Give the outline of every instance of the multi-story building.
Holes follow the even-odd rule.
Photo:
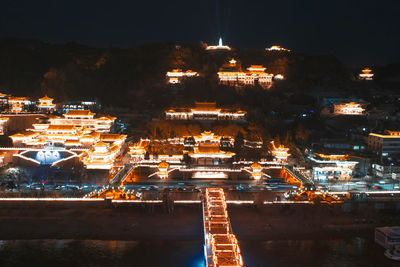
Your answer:
[[[273,74],[266,73],[264,67],[260,65],[252,65],[245,71],[242,70],[241,64],[236,61],[235,59],[231,59],[228,63],[224,64],[219,70],[218,75],[220,83],[229,85],[234,86],[253,85],[258,84],[265,88],[269,88],[272,86],[272,82]]]
[[[372,164],[372,171],[373,175],[379,178],[386,179],[391,179],[389,178],[395,179],[399,179],[400,177],[400,164],[396,163],[392,163],[386,162],[384,163],[376,163]]]
[[[53,102],[54,99],[49,97],[46,95],[44,97],[39,99],[38,101],[37,108],[42,111],[44,112],[48,112],[54,110],[56,106]]]
[[[198,73],[191,70],[183,71],[181,70],[183,69],[173,69],[173,70],[169,72],[168,71],[166,75],[167,77],[167,82],[170,84],[177,84],[181,83],[183,79],[187,78],[196,77],[200,75]]]
[[[216,102],[195,102],[195,107],[191,108],[174,108],[170,109],[165,112],[166,118],[168,120],[238,120],[242,121],[245,120],[246,112],[239,109],[224,109],[216,107]]]
[[[72,125],[80,127],[85,127],[91,130],[98,132],[102,132],[106,133],[110,131],[111,127],[114,122],[116,118],[109,116],[103,116],[96,118],[93,117],[96,115],[89,110],[69,110],[67,113],[63,114],[63,117],[51,117],[49,120],[50,124],[59,125]]]
[[[400,152],[400,131],[392,131],[386,130],[383,134],[375,133],[370,133],[368,137],[368,150],[369,150],[378,154],[376,155],[383,156],[388,156],[392,154],[399,154]]]
[[[104,141],[100,141],[93,145],[91,149],[87,151],[86,156],[83,157],[82,161],[84,164],[85,168],[90,169],[111,169],[113,165],[116,158],[120,152],[121,148],[121,145],[113,143],[113,144],[102,142]]]
[[[28,97],[19,97],[9,96],[8,98],[9,112],[13,113],[17,113],[26,112],[28,109],[33,103]]]
[[[332,155],[320,154],[316,153],[314,154],[310,154],[309,158],[312,164],[312,176],[314,180],[347,180],[351,179],[354,170],[358,162],[349,160],[349,155]]]

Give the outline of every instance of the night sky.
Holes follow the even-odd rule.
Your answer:
[[[151,42],[167,42],[198,43],[202,41],[213,44],[222,36],[226,44],[238,48],[264,48],[273,44],[278,44],[293,50],[310,54],[335,54],[349,64],[384,64],[400,61],[400,0],[366,0],[362,1],[348,0],[325,1],[321,0],[277,0],[273,1],[231,0],[203,0],[199,1],[193,0],[182,1],[164,0],[120,1],[116,0],[80,1],[71,0],[67,1],[57,0],[46,1],[20,0],[1,0],[0,5],[0,37],[9,37],[30,38],[53,42],[75,41],[96,46],[117,46],[128,47]]]

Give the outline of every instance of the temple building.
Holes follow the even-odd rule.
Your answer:
[[[312,176],[314,180],[350,180],[353,174],[355,167],[358,163],[357,161],[350,161],[348,155],[332,155],[320,154],[316,153],[308,156],[311,161],[312,165]]]
[[[218,165],[222,164],[226,162],[226,160],[230,159],[236,154],[234,153],[220,150],[220,146],[215,144],[211,144],[207,143],[209,144],[199,144],[198,146],[194,147],[193,152],[188,153],[190,157],[194,160],[194,164],[199,165]]]
[[[352,102],[348,102],[350,103],[335,103],[333,104],[334,112],[335,115],[365,115],[365,109],[363,106],[363,104]]]
[[[37,106],[38,109],[44,111],[44,112],[48,112],[54,109],[55,109],[56,105],[53,102],[54,99],[47,96],[47,95],[42,98],[39,99]]]
[[[111,169],[114,163],[116,158],[121,150],[121,145],[115,144],[106,143],[100,140],[99,142],[92,146],[92,148],[86,152],[88,154],[83,157],[82,161],[86,169],[107,169],[107,170]]]
[[[251,174],[254,180],[259,180],[261,179],[263,175],[262,170],[263,169],[261,165],[258,163],[256,162],[254,163],[250,166],[252,171],[251,170]]]
[[[271,141],[273,147],[272,152],[272,153],[276,160],[277,161],[280,163],[286,163],[288,158],[290,155],[288,152],[289,150],[290,149],[282,145],[279,145],[277,148],[275,145],[273,141]]]
[[[32,105],[32,101],[27,97],[17,97],[9,96],[8,98],[9,112],[13,113],[17,113],[26,112],[29,106]]]
[[[238,120],[243,121],[245,120],[246,112],[239,109],[224,109],[216,107],[216,102],[195,102],[195,106],[192,108],[174,108],[170,109],[165,112],[166,118],[168,120]]]
[[[164,179],[168,178],[168,171],[169,165],[166,161],[162,161],[159,165],[158,163],[158,173],[157,171],[158,176],[162,179]]]
[[[229,46],[225,45],[223,45],[222,38],[220,38],[219,41],[218,45],[211,46],[207,46],[206,49],[206,50],[211,51],[216,51],[220,50],[225,51],[223,50],[228,51],[232,50],[231,49]]]
[[[225,160],[233,157],[234,153],[220,150],[223,148],[232,148],[234,143],[234,138],[227,136],[222,136],[216,135],[210,131],[205,131],[199,135],[179,138],[172,140],[158,140],[142,139],[136,144],[129,146],[129,153],[131,156],[131,162],[134,163],[147,162],[158,163],[163,160],[170,164],[182,164],[183,156],[186,152],[194,161],[194,164],[207,165],[217,165],[223,163]],[[157,144],[166,147],[175,147],[176,149],[168,154],[156,154],[158,155],[148,154],[148,159],[145,159],[145,156],[152,144]]]
[[[95,114],[88,110],[69,110],[67,113],[63,114],[63,117],[51,117],[49,120],[50,124],[61,125],[71,125],[79,127],[85,127],[89,129],[97,132],[101,132],[105,133],[110,132],[111,127],[113,124],[116,118],[109,116],[105,116],[94,118]]]
[[[116,117],[103,116],[98,118],[94,118],[95,114],[85,110],[73,110],[62,116],[64,117],[51,116],[47,116],[47,121],[34,123],[32,128],[23,133],[18,133],[10,136],[13,142],[14,146],[23,147],[32,147],[36,148],[48,146],[65,147],[66,149],[78,147],[85,148],[89,148],[94,144],[101,141],[102,142],[111,143],[121,145],[125,142],[126,135],[114,134],[110,134],[111,127]]]
[[[373,78],[374,74],[373,74],[371,69],[369,68],[364,68],[359,75],[359,79],[362,80],[373,80]]]
[[[252,65],[245,71],[242,70],[241,64],[236,61],[235,59],[231,59],[228,63],[223,64],[218,73],[219,80],[221,84],[224,84],[234,86],[253,85],[258,84],[265,88],[269,88],[272,86],[272,82],[273,74],[266,73],[265,70],[266,68],[260,65]]]
[[[174,69],[166,74],[167,78],[169,84],[177,84],[181,83],[183,79],[188,78],[200,76],[199,75],[198,73],[191,70],[183,71],[181,70],[183,69]]]
[[[265,49],[268,51],[280,51],[287,52],[291,52],[291,50],[287,49],[277,45],[274,45],[268,48]]]

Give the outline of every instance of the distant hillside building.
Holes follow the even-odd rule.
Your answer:
[[[359,75],[359,79],[362,80],[373,80],[374,74],[373,74],[371,69],[369,68],[364,68]]]
[[[273,74],[266,73],[265,70],[266,68],[260,65],[252,65],[245,71],[242,70],[241,64],[236,61],[235,59],[231,59],[229,62],[224,64],[219,70],[218,75],[220,83],[229,85],[234,86],[253,85],[258,84],[265,88],[269,88],[272,86],[272,82]]]
[[[372,133],[369,134],[368,139],[368,149],[373,152],[377,153],[380,156],[388,156],[392,154],[400,154],[400,131],[392,131],[386,130],[384,134]]]
[[[265,49],[268,51],[280,51],[287,52],[291,52],[291,50],[287,49],[277,45],[274,45],[268,48]]]
[[[182,79],[187,78],[196,77],[200,75],[198,73],[191,70],[183,71],[181,70],[183,69],[173,69],[172,71],[168,72],[167,71],[166,77],[167,75],[167,80],[169,84],[178,84],[182,82]]]
[[[365,115],[365,109],[363,104],[354,102],[349,102],[347,103],[335,103],[333,104],[334,112],[335,115]]]
[[[168,120],[238,120],[245,121],[246,112],[242,110],[238,109],[224,109],[216,107],[216,102],[195,102],[195,107],[191,108],[171,108],[165,112],[166,118]]]

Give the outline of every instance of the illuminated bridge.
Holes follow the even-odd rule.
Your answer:
[[[206,267],[220,267],[224,266],[229,267],[243,267],[243,262],[239,245],[235,235],[233,233],[228,215],[224,192],[222,188],[206,188],[203,199],[203,219],[204,225],[205,245],[204,247],[205,251]]]

